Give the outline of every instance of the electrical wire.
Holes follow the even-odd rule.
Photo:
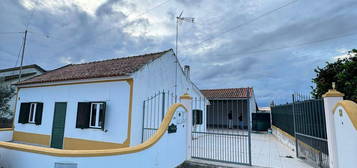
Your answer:
[[[22,40],[20,46],[19,51],[17,57],[16,63],[15,63],[14,67],[16,67],[20,58],[21,52],[23,47],[23,43]]]
[[[310,44],[318,43],[332,40],[349,36],[352,36],[357,34],[357,32],[350,32],[352,33],[347,33],[332,37],[330,37],[322,39],[310,41],[302,43],[291,45],[279,47],[274,48],[264,49],[248,52],[235,53],[227,54],[216,54],[210,56],[222,56],[239,55],[243,55],[254,54],[263,52],[267,52],[277,50],[285,49],[289,48],[293,48],[302,46]]]
[[[252,19],[236,26],[233,26],[235,27],[223,31],[218,34],[220,35],[213,36],[201,41],[198,43],[196,44],[199,46],[208,41],[210,41],[216,38],[225,34],[233,31],[239,28],[243,27],[252,23],[258,20],[275,12],[276,12],[281,9],[291,5],[297,2],[299,0],[293,0],[283,5],[273,9],[255,17]]]

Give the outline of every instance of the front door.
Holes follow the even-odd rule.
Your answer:
[[[54,114],[52,131],[51,142],[51,147],[54,148],[62,149],[63,145],[64,134],[65,122],[66,113],[67,103],[65,102],[56,102],[55,105]]]

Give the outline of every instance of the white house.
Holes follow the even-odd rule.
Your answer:
[[[13,136],[13,142],[32,144],[48,147],[63,149],[108,149],[133,146],[141,143],[143,134],[143,101],[159,91],[166,91],[178,95],[182,95],[187,92],[194,97],[205,99],[197,87],[189,80],[189,67],[185,72],[177,62],[177,58],[172,49],[160,52],[148,54],[80,64],[71,64],[45,73],[21,82],[17,84],[18,90]],[[205,119],[205,108],[202,106],[203,114]]]
[[[12,67],[14,68],[1,69],[0,72],[0,86],[3,87],[7,88],[8,87],[12,87],[11,85],[16,83],[20,81],[19,80],[20,67]],[[35,64],[31,64],[33,65],[27,65],[22,67],[21,80],[21,81],[26,80],[35,76],[42,74],[46,72],[44,69],[39,66]],[[8,104],[9,104],[9,108],[10,110],[14,110],[16,101],[16,96],[13,96],[10,100]],[[12,117],[10,116],[0,116],[1,117]]]

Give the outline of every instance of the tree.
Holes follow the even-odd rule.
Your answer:
[[[0,86],[0,118],[8,117],[12,117],[13,116],[13,112],[10,110],[8,102],[9,102],[11,98],[14,94],[14,89],[10,87],[6,87]]]
[[[316,84],[316,87],[310,87],[313,89],[312,94],[315,98],[321,98],[323,94],[327,92],[332,86],[332,82],[336,82],[336,89],[341,92],[345,94],[345,99],[352,100],[357,102],[357,49],[353,49],[348,52],[349,57],[343,59],[339,59],[335,62],[331,63],[327,62],[325,67],[322,68],[318,67],[315,69],[316,77],[312,79],[312,82]]]

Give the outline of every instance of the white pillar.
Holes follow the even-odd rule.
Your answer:
[[[334,89],[330,89],[328,92],[323,95],[325,112],[326,123],[326,127],[328,144],[329,160],[329,164],[330,168],[338,168],[337,150],[336,147],[336,137],[334,119],[333,109],[338,102],[343,100],[343,98],[344,94],[339,92],[338,91]]]
[[[192,133],[191,135],[192,129],[192,98],[189,94],[185,93],[184,95],[180,96],[181,103],[185,106],[188,111],[186,115],[186,134],[186,160],[190,160],[191,158],[191,149]]]

